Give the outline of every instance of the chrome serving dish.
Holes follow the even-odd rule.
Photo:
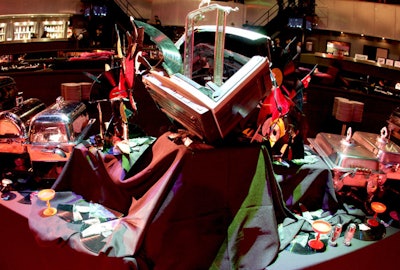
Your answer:
[[[28,151],[30,158],[32,162],[38,161],[43,162],[58,162],[67,161],[72,153],[73,147],[83,140],[88,133],[95,119],[89,119],[89,117],[85,104],[81,102],[64,101],[63,98],[58,98],[57,102],[47,108],[35,116],[30,123]]]
[[[384,164],[395,163],[400,163],[400,147],[396,144],[387,138],[388,133],[386,126],[381,131],[380,135],[374,133],[362,132],[358,131],[354,133],[353,138],[356,141],[378,157],[379,161]]]
[[[364,132],[355,132],[353,136],[354,140],[356,141],[370,151],[377,157],[380,162],[380,169],[387,174],[387,178],[391,179],[400,180],[400,147],[395,143],[388,138],[388,131],[386,127],[383,127],[380,135],[372,133]]]
[[[371,194],[384,184],[387,178],[385,173],[381,170],[379,158],[356,140],[352,137],[351,128],[349,128],[346,137],[337,134],[321,133],[317,134],[316,139],[308,139],[311,145],[321,157],[332,171],[333,172],[334,186],[337,191],[341,189],[344,186],[366,187],[368,193]]]
[[[340,169],[345,170],[357,168],[361,168],[375,171],[379,170],[379,161],[375,154],[370,151],[353,139],[336,134],[324,133],[319,133],[314,140],[309,138],[309,140],[313,147],[321,156],[331,169]]]
[[[26,145],[28,142],[28,132],[31,119],[38,113],[42,111],[46,108],[46,105],[38,99],[34,98],[29,99],[24,101],[18,106],[6,111],[0,112],[0,153],[6,153],[21,154],[26,152]]]

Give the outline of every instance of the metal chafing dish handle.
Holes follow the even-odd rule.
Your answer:
[[[388,132],[387,127],[383,127],[380,132],[380,137],[377,137],[377,145],[380,150],[384,149],[388,142]]]
[[[55,107],[57,110],[61,110],[61,109],[65,104],[65,100],[63,96],[60,96],[56,98],[56,102],[54,103]]]
[[[63,158],[66,158],[67,156],[66,152],[67,153],[69,153],[69,150],[58,145],[56,146],[50,146],[52,147],[42,149],[41,152],[46,153],[53,153],[58,155]]]
[[[352,141],[352,129],[350,126],[347,130],[346,137],[341,140],[341,143],[344,145],[351,145]]]

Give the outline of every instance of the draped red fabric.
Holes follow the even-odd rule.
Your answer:
[[[259,145],[200,149],[189,148],[172,142],[165,133],[151,147],[132,168],[125,180],[121,178],[122,165],[117,157],[90,151],[83,146],[77,147],[63,172],[53,186],[59,195],[77,194],[87,201],[96,202],[125,214],[111,235],[105,239],[99,255],[117,257],[132,263],[139,269],[238,269],[241,265],[248,269],[263,269],[269,265],[278,254],[280,243],[276,225],[287,215],[279,187],[276,182],[268,152]],[[68,243],[74,249],[83,250],[78,231],[74,231],[71,224],[62,225],[63,221],[55,216],[44,220],[36,214],[43,205],[37,205],[35,201],[29,223],[38,240],[50,244]],[[68,198],[63,198],[63,203],[74,198]]]

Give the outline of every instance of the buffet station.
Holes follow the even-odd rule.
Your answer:
[[[295,84],[287,84],[279,70],[271,68],[270,55],[245,56],[226,49],[225,43],[231,34],[227,34],[226,17],[238,9],[214,4],[206,4],[187,14],[183,50],[179,49],[168,37],[152,25],[131,18],[132,29],[122,33],[116,25],[118,40],[112,60],[100,75],[86,74],[92,81],[85,98],[70,91],[83,90],[83,85],[63,84],[61,95],[49,107],[38,98],[24,99],[11,77],[0,77],[0,117],[1,199],[0,203],[1,223],[6,229],[0,254],[0,265],[10,270],[40,264],[45,268],[69,269],[80,266],[101,269],[226,269],[308,269],[354,262],[361,266],[381,266],[398,255],[393,252],[400,238],[399,147],[390,137],[396,132],[398,111],[387,117],[389,125],[382,128],[380,134],[355,131],[350,127],[341,134],[322,132],[310,139],[304,131],[303,94],[313,77],[315,69],[295,80]],[[195,25],[207,16],[216,16],[212,44],[196,43]],[[145,34],[157,47],[163,61],[153,64],[142,50]],[[251,42],[268,44],[270,37],[259,35]],[[378,260],[365,260],[365,254],[372,251]],[[241,36],[237,30],[235,36],[248,41],[251,31]],[[18,258],[23,250],[26,260]]]

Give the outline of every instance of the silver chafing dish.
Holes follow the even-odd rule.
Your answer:
[[[385,126],[381,131],[380,135],[374,133],[362,132],[358,131],[354,133],[353,138],[357,142],[375,155],[378,159],[380,163],[380,170],[386,173],[388,178],[393,179],[400,179],[399,167],[400,163],[400,147],[395,143],[388,138],[388,131]]]
[[[42,111],[46,108],[46,105],[38,99],[34,98],[31,98],[24,101],[18,106],[6,111],[0,112],[0,153],[4,153],[21,154],[26,152],[26,145],[28,142],[28,132],[31,119],[38,113]]]
[[[384,164],[393,163],[400,163],[400,147],[396,144],[387,138],[387,129],[385,126],[381,131],[381,135],[375,134],[376,133],[360,132],[358,131],[354,133],[353,138],[367,149],[378,157],[380,162]]]
[[[318,153],[332,171],[333,175],[334,186],[337,191],[341,190],[343,186],[363,187],[367,189],[368,194],[372,195],[378,188],[382,187],[386,180],[387,176],[381,169],[379,157],[368,149],[361,143],[353,138],[351,128],[349,128],[345,137],[337,134],[321,133],[317,134],[316,139],[308,139],[311,145]]]
[[[81,142],[88,133],[95,119],[89,119],[89,116],[85,104],[81,102],[64,101],[60,96],[56,102],[35,116],[32,120],[30,124],[28,152],[32,162],[64,162],[68,160],[72,151],[74,146]]]

